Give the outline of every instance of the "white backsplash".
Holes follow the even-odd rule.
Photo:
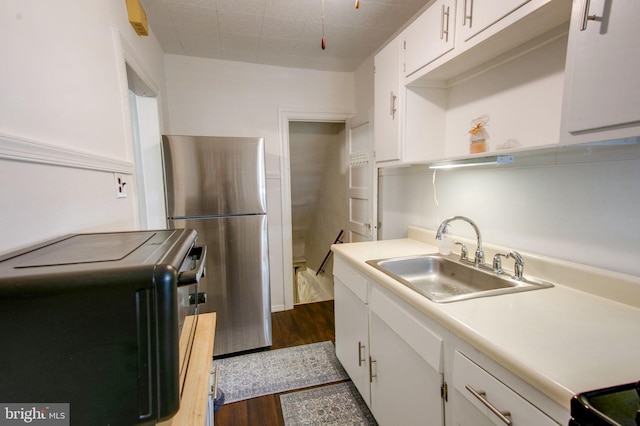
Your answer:
[[[435,181],[437,204],[434,196],[433,171],[423,167],[386,170],[379,176],[381,240],[406,236],[406,227],[410,224],[434,230],[447,216],[462,215],[471,218],[479,227],[485,241],[521,250],[633,275],[640,276],[640,265],[637,260],[640,256],[640,225],[637,219],[640,215],[640,159],[621,160],[518,168],[468,169],[437,171]],[[472,229],[463,223],[456,223],[452,232],[472,238]]]

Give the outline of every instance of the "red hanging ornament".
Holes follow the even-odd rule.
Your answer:
[[[322,0],[322,35],[321,46],[322,50],[325,50],[326,46],[325,37],[324,39],[325,32],[325,28],[324,19],[325,21],[324,12],[325,8],[324,7],[325,3],[324,0]]]

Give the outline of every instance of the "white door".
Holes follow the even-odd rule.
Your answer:
[[[373,155],[372,125],[368,117],[363,121],[352,120],[347,122],[348,131],[347,142],[347,201],[348,227],[345,242],[358,242],[375,240],[377,236],[377,221],[375,214],[373,194],[375,169]]]

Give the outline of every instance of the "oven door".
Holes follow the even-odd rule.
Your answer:
[[[194,339],[197,321],[198,305],[206,301],[206,293],[199,293],[199,282],[205,274],[204,266],[206,263],[206,246],[201,247],[192,247],[182,264],[179,274],[177,286],[177,296],[179,327],[179,358],[180,392],[182,395],[187,368],[189,358]]]
[[[198,304],[206,302],[206,294],[197,292],[199,288],[198,284],[205,274],[205,269],[207,250],[206,246],[199,247],[194,245],[190,250],[183,262],[179,272],[177,286],[179,322],[179,331],[181,334],[185,319],[189,315],[196,315],[198,311]]]

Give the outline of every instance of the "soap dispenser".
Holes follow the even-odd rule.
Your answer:
[[[453,243],[449,235],[449,226],[447,225],[444,229],[442,233],[441,239],[439,241],[439,253],[442,255],[447,255],[451,254],[452,250]]]

